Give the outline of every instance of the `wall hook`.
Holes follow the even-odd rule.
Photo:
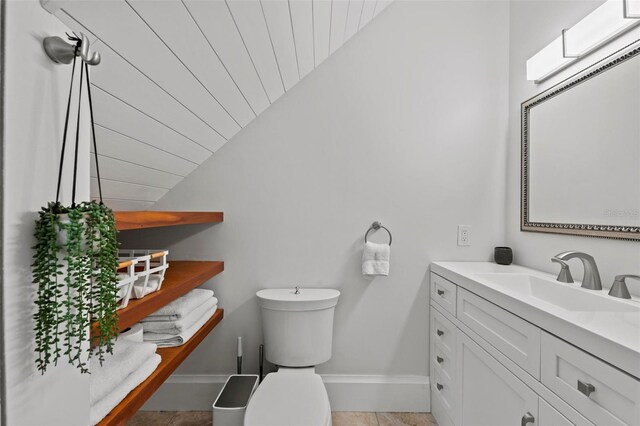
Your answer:
[[[46,37],[43,41],[43,47],[50,59],[57,63],[69,64],[73,60],[74,56],[80,56],[84,62],[90,65],[98,65],[101,60],[100,54],[97,52],[90,53],[90,43],[88,37],[81,32],[79,37],[75,35],[73,36],[67,34],[69,40],[76,43],[70,44],[61,38],[57,36]],[[80,47],[78,50],[78,42]]]

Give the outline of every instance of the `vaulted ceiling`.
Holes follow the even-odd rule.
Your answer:
[[[73,30],[83,32],[90,38],[92,49],[102,54],[102,62],[91,70],[91,78],[103,195],[107,204],[118,210],[149,208],[194,169],[358,32],[389,4],[389,0],[73,0],[43,0],[43,6]],[[95,168],[92,163],[92,197],[98,196]]]

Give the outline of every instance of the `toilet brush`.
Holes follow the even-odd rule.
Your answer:
[[[243,357],[242,350],[242,337],[239,336],[237,339],[237,374],[242,374],[242,355]]]
[[[259,347],[259,381],[261,384],[263,377],[264,355],[264,344],[260,344]]]

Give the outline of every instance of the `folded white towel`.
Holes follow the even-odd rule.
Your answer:
[[[362,274],[366,276],[387,276],[389,272],[390,246],[387,244],[379,244],[370,242],[366,242],[364,246],[362,261]]]
[[[135,342],[119,337],[114,346],[113,354],[105,354],[105,358],[101,366],[98,357],[94,353],[90,360],[90,404],[92,405],[109,393],[121,382],[129,375],[137,369],[151,356],[156,352],[157,346],[152,343]]]
[[[151,321],[155,321],[157,317],[163,317],[162,320],[176,320],[191,313],[193,310],[214,296],[214,292],[206,289],[194,289],[163,307],[140,322]]]
[[[168,334],[173,334],[177,335],[187,330],[203,316],[207,312],[218,304],[217,298],[214,297],[210,298],[204,303],[192,311],[192,313],[177,320],[169,321],[146,321],[142,323],[144,332],[150,332]]]
[[[90,407],[90,421],[91,425],[95,425],[99,422],[134,389],[154,372],[161,360],[160,355],[154,354],[149,357],[146,361],[133,372],[121,381],[116,388]]]
[[[194,307],[192,311],[184,316],[172,315],[157,315],[154,313],[141,320],[142,323],[159,323],[163,322],[168,323],[173,323],[181,320],[188,317],[193,317],[192,313],[206,304],[210,304],[212,299],[217,305],[218,301],[217,297],[211,297],[201,301],[202,303],[198,306]]]
[[[144,340],[155,343],[160,347],[169,347],[180,346],[189,340],[213,315],[217,309],[217,305],[209,310],[195,323],[188,329],[178,335],[161,333],[145,332],[143,336]]]

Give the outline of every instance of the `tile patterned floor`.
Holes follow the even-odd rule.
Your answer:
[[[383,413],[361,412],[332,412],[332,418],[333,426],[437,426],[436,421],[430,413]],[[182,412],[140,411],[129,421],[128,426],[212,426],[212,415],[210,411],[188,411]]]

